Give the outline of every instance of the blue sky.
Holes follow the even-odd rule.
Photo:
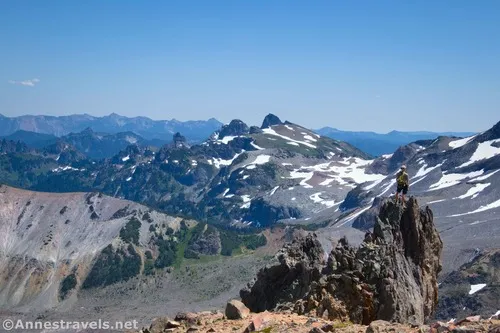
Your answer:
[[[342,129],[386,132],[391,130],[472,131],[486,130],[500,119],[500,1],[259,1],[126,1],[33,1],[11,0],[0,2],[0,113],[9,116],[25,114],[64,115],[78,113],[104,115],[114,112],[128,116],[146,116],[156,119],[206,119],[213,117],[225,122],[237,117],[251,124],[260,124],[266,114],[272,112],[285,119],[313,128],[330,126]]]

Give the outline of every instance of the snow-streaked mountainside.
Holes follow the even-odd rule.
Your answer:
[[[112,158],[98,163],[80,159],[61,159],[57,151],[35,157],[29,152],[29,163],[23,166],[23,174],[16,173],[16,162],[21,156],[12,152],[0,156],[4,161],[0,181],[15,186],[44,191],[100,191],[112,196],[137,201],[174,214],[181,214],[217,224],[227,224],[240,227],[249,226],[266,226],[277,222],[322,225],[336,221],[337,226],[353,226],[362,229],[373,224],[372,216],[378,202],[375,197],[391,195],[395,188],[395,175],[402,163],[407,163],[411,181],[411,192],[434,206],[440,222],[453,224],[458,221],[473,219],[479,214],[488,220],[499,204],[495,183],[498,179],[498,124],[488,131],[466,139],[443,137],[432,140],[422,140],[400,147],[394,152],[375,159],[347,143],[323,137],[299,125],[282,121],[274,115],[268,115],[260,127],[247,125],[239,120],[234,120],[212,134],[208,140],[198,145],[190,145],[182,134],[176,134],[172,142],[155,152],[136,145],[131,145]],[[22,177],[31,173],[39,177]]]
[[[31,162],[24,166],[22,174],[16,173],[16,160],[22,156],[11,153],[0,156],[5,160],[2,181],[11,185],[46,191],[101,191],[112,196],[138,201],[175,214],[179,213],[218,223],[241,225],[263,226],[287,219],[306,218],[326,209],[339,206],[348,192],[358,184],[383,178],[385,173],[372,170],[370,156],[346,143],[322,137],[298,125],[282,121],[271,115],[265,119],[262,127],[249,127],[237,119],[212,134],[210,138],[200,145],[190,146],[182,135],[176,134],[172,143],[155,152],[133,144],[107,161],[95,162],[79,159],[75,162],[61,158],[56,149],[42,156],[27,152],[23,156]],[[39,173],[35,178],[23,177],[28,173]]]
[[[155,120],[145,117],[139,117],[129,118],[113,113],[107,116],[95,117],[87,114],[62,116],[26,115],[15,117],[7,117],[0,115],[0,136],[8,136],[20,130],[53,135],[59,137],[72,133],[77,133],[82,131],[87,128],[92,128],[93,131],[114,134],[122,132],[132,132],[149,140],[154,139],[165,140],[169,140],[175,132],[181,132],[187,137],[190,142],[200,142],[206,139],[213,131],[217,130],[221,127],[222,123],[213,118],[206,121],[186,121],[184,122],[176,120]]]
[[[434,140],[421,142],[422,146],[416,149],[401,148],[388,159],[382,158],[375,160],[371,166],[376,170],[386,169],[386,163],[405,150],[405,158],[400,158],[400,162],[407,164],[410,181],[410,194],[418,197],[420,202],[431,207],[445,245],[444,258],[445,270],[454,265],[454,261],[466,251],[475,248],[497,247],[500,241],[500,122],[484,133],[465,138],[440,137]],[[393,195],[395,188],[395,173],[398,168],[387,168],[388,176],[383,179],[360,186],[356,191],[355,197],[359,205],[348,217],[339,219],[337,223],[352,223],[356,228],[367,229],[373,226],[373,219],[378,203],[377,197]]]

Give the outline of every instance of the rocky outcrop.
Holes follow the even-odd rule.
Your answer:
[[[257,126],[251,126],[249,130],[249,134],[256,134],[263,133],[262,129]]]
[[[280,125],[284,123],[280,120],[280,118],[273,114],[268,114],[265,118],[261,127],[262,129],[267,128],[268,128],[275,125]]]
[[[173,135],[173,139],[172,143],[173,147],[178,148],[189,148],[189,145],[187,144],[187,140],[185,136],[181,135],[182,134],[178,132]]]
[[[441,269],[441,260],[442,242],[434,225],[432,211],[428,208],[420,209],[416,200],[411,197],[405,209],[389,201],[383,203],[372,233],[367,233],[365,241],[357,248],[350,246],[346,239],[341,239],[330,254],[326,265],[323,260],[323,249],[313,233],[284,247],[278,255],[278,264],[262,269],[255,280],[239,293],[243,301],[252,311],[289,309],[299,314],[311,314],[332,320],[349,320],[355,323],[368,324],[375,320],[381,320],[420,324],[433,315],[437,302],[437,276]]]
[[[257,279],[251,284],[239,292],[243,302],[251,311],[256,312],[275,309],[286,302],[292,302],[296,300],[304,298],[309,292],[313,281],[317,281],[321,275],[321,270],[325,263],[325,254],[321,245],[315,235],[309,234],[305,238],[299,239],[287,244],[280,250],[276,256],[279,263],[262,269],[258,272]]]
[[[236,136],[245,135],[249,133],[249,128],[247,124],[246,124],[242,121],[238,119],[236,119],[231,121],[228,125],[224,125],[221,129],[219,133],[219,139],[221,139],[227,136]]]

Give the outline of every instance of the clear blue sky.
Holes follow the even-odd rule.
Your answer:
[[[0,113],[9,116],[28,114],[62,115],[80,113],[103,115],[113,112],[128,116],[142,115],[157,119],[206,119],[213,117],[225,122],[237,117],[251,124],[259,124],[267,113],[272,112],[285,119],[313,128],[329,125],[342,129],[385,132],[390,130],[477,131],[489,128],[500,119],[500,1],[382,1],[265,1],[261,0],[145,1],[40,1],[6,0],[0,2]]]

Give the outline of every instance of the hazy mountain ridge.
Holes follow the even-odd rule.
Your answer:
[[[10,117],[0,116],[0,136],[7,136],[21,130],[53,135],[59,137],[72,133],[77,133],[89,128],[96,132],[101,132],[111,134],[122,132],[133,132],[149,140],[156,139],[165,140],[169,140],[175,132],[180,132],[187,136],[189,141],[196,142],[200,142],[204,140],[213,132],[221,127],[222,123],[213,118],[203,121],[186,121],[184,122],[176,120],[155,120],[145,117],[136,117],[130,118],[113,113],[107,116],[97,117],[86,114],[80,115],[56,116],[34,115],[27,115],[15,117]]]
[[[328,127],[324,127],[316,130],[318,134],[347,142],[360,149],[374,156],[378,156],[391,153],[396,150],[399,146],[405,145],[420,140],[433,140],[440,136],[457,137],[466,137],[476,134],[472,132],[433,132],[419,131],[407,132],[394,130],[384,134],[367,131],[349,131],[339,130],[335,128]]]

